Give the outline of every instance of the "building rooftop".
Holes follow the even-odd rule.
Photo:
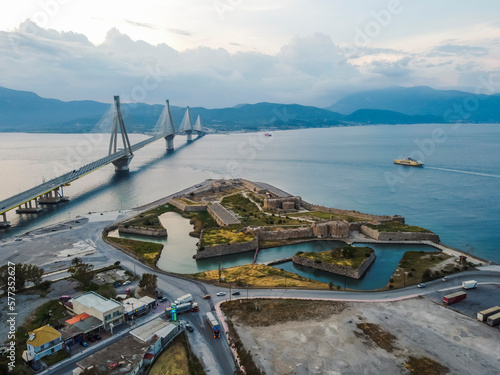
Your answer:
[[[159,317],[152,320],[141,326],[136,328],[129,333],[144,342],[147,342],[156,335],[160,336],[156,333],[171,325],[176,328],[174,324],[160,317]]]
[[[149,348],[149,344],[140,341],[132,336],[129,335],[95,353],[88,357],[77,362],[77,366],[83,369],[93,366],[98,368],[103,367],[107,370],[109,375],[128,373],[137,367],[137,366],[143,359],[145,354]]]
[[[65,341],[72,338],[77,336],[82,333],[83,333],[81,329],[74,325],[68,325],[59,329],[60,333],[61,331],[63,341]]]
[[[124,308],[124,313],[127,314],[135,311],[136,310],[142,309],[146,307],[148,305],[147,304],[138,299],[132,297],[122,301],[122,304]]]
[[[75,322],[73,325],[74,326],[81,330],[83,333],[87,333],[92,331],[102,326],[103,322],[99,319],[95,317],[91,316],[83,320]]]
[[[65,321],[66,324],[70,324],[70,325],[83,320],[90,317],[90,315],[86,313],[82,313],[82,314],[77,315],[70,319]]]
[[[32,347],[37,347],[61,337],[61,333],[49,325],[44,326],[29,332],[30,339],[27,340],[27,344],[34,346]]]
[[[223,206],[219,203],[216,202],[211,205],[207,206],[208,211],[219,218],[222,222],[226,225],[240,224],[240,221],[230,212]]]
[[[140,301],[148,305],[156,301],[155,299],[148,296],[144,296],[139,299],[139,301]]]
[[[84,306],[91,307],[103,313],[105,313],[117,307],[123,306],[118,302],[111,299],[107,299],[94,292],[89,292],[84,294],[77,297],[73,298],[73,302],[77,301]]]

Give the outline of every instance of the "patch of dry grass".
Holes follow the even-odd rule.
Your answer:
[[[333,301],[323,301],[320,303],[315,303],[318,301],[291,299],[254,299],[250,300],[239,300],[226,302],[221,305],[221,308],[225,314],[239,323],[253,327],[258,326],[266,326],[293,321],[309,321],[313,319],[320,320],[326,319],[341,312],[349,306],[348,303]]]
[[[449,368],[446,367],[428,357],[416,357],[410,356],[404,366],[409,370],[411,374],[418,375],[444,375],[449,373]]]
[[[397,339],[394,335],[381,329],[379,325],[372,323],[358,323],[357,327],[362,330],[365,335],[375,344],[388,352],[392,352],[395,348],[395,343]]]
[[[221,277],[223,276],[226,283],[236,283],[236,286],[246,286],[272,288],[285,287],[286,281],[286,287],[291,288],[329,289],[328,284],[303,277],[291,272],[285,271],[269,266],[258,264],[249,264],[230,268],[222,270]],[[219,270],[212,270],[199,273],[192,275],[196,278],[208,281],[219,281]]]

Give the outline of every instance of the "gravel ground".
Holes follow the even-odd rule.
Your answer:
[[[49,292],[45,298],[37,294],[31,294],[28,292],[24,292],[15,296],[16,308],[16,325],[21,326],[30,315],[34,311],[39,307],[50,300],[57,299],[62,295],[75,295],[75,288],[78,283],[73,280],[62,280],[52,284]],[[0,300],[0,311],[5,322],[9,318],[7,315],[7,298],[4,295]],[[9,327],[8,324],[0,324],[0,344],[3,344],[7,339],[7,335]]]
[[[497,344],[500,337],[499,330],[478,322],[468,317],[439,305],[427,299],[420,298],[392,303],[353,303],[342,312],[322,321],[292,322],[265,327],[252,327],[237,325],[238,332],[246,348],[250,350],[258,366],[268,374],[329,374],[333,375],[384,374],[410,374],[405,365],[409,356],[428,357],[448,367],[453,374],[482,375],[497,374],[500,367],[500,348]],[[390,333],[396,337],[395,350],[389,352],[379,347],[357,327],[357,323],[376,323],[382,330]]]

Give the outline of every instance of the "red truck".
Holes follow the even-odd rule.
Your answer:
[[[460,301],[466,298],[467,295],[466,292],[461,291],[463,292],[457,292],[452,294],[446,295],[443,298],[443,303],[447,305],[451,305],[452,304]]]

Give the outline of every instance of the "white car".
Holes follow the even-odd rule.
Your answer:
[[[224,292],[219,292],[215,295],[220,296],[225,296],[226,293]]]
[[[125,285],[123,286],[131,284],[131,281],[128,280],[126,281],[121,285]]]

